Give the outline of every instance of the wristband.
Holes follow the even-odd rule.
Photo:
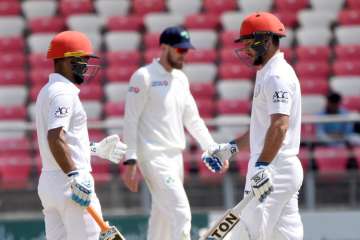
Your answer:
[[[125,161],[124,160],[123,165],[135,165],[137,161],[136,159],[129,159]]]
[[[78,170],[74,170],[67,173],[68,178],[69,177],[75,176],[79,174]]]
[[[264,166],[268,166],[269,164],[270,163],[265,161],[259,160],[255,163],[255,167]]]

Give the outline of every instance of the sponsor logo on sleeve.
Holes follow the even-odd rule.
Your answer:
[[[58,118],[63,118],[68,116],[70,112],[70,107],[58,107],[56,111],[55,112],[55,117]]]
[[[136,94],[140,92],[140,88],[138,87],[136,87],[130,86],[128,90],[128,92],[131,92]]]
[[[288,92],[284,91],[280,91],[282,90],[278,91],[275,91],[273,95],[273,103],[288,103]]]

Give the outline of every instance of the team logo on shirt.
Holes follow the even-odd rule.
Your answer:
[[[69,112],[70,108],[71,107],[58,107],[56,111],[55,112],[55,117],[58,118],[63,118],[68,116],[70,111]]]
[[[284,91],[280,91],[282,90],[278,91],[275,91],[273,95],[273,103],[280,103],[278,102],[284,103],[288,103],[288,92]]]
[[[140,88],[136,87],[134,87],[130,86],[128,90],[128,92],[132,92],[136,94],[140,92]]]
[[[152,82],[152,87],[167,86],[168,86],[169,82],[166,80],[162,81],[156,81]]]

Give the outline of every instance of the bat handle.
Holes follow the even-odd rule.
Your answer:
[[[87,209],[88,212],[96,222],[99,226],[101,228],[101,232],[103,232],[109,229],[109,226],[108,225],[103,219],[96,211],[92,206],[88,206]]]

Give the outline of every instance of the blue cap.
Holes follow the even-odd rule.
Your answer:
[[[190,41],[190,37],[189,32],[182,27],[168,27],[161,33],[160,38],[160,44],[166,44],[172,47],[177,48],[181,48],[185,49],[194,48]]]

